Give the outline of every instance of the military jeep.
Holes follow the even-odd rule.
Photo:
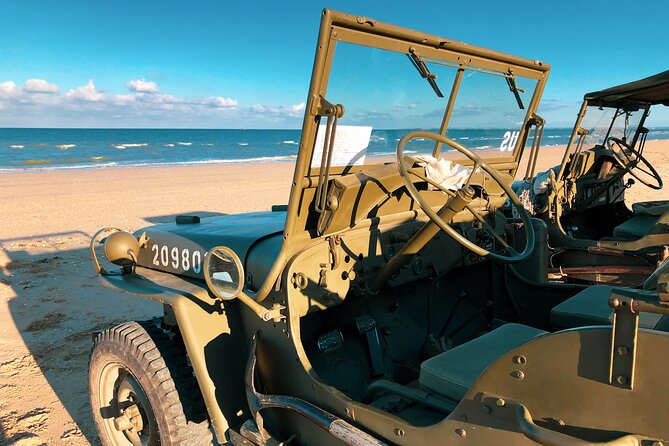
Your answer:
[[[526,146],[535,147],[544,121],[536,112],[550,68],[546,64],[383,23],[373,19],[324,10],[288,206],[278,205],[266,212],[205,218],[195,215],[180,215],[175,222],[141,229],[132,234],[104,228],[90,241],[94,265],[104,285],[164,303],[164,314],[154,320],[125,323],[96,334],[90,361],[89,386],[94,420],[104,445],[231,443],[237,445],[383,445],[464,444],[487,445],[641,445],[669,438],[666,419],[669,390],[662,384],[668,364],[669,338],[662,330],[667,309],[661,294],[622,289],[592,298],[584,285],[551,283],[547,279],[546,223],[529,215],[510,186]],[[492,139],[501,142],[498,149],[485,148]],[[458,129],[473,128],[468,137]]]
[[[663,186],[663,181],[655,166],[643,156],[649,129],[644,126],[652,108],[669,105],[669,70],[647,78],[586,94],[561,163],[548,171],[535,176],[530,167],[524,184],[516,186],[516,191],[525,196],[529,209],[548,224],[550,245],[555,248],[550,257],[555,280],[560,280],[648,287],[656,286],[657,266],[669,258],[669,202],[664,193],[656,193],[659,200],[626,204],[626,192],[631,188],[647,187],[659,191]],[[669,267],[668,261],[661,269]]]

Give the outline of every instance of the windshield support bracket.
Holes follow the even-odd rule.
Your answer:
[[[340,104],[332,104],[321,96],[318,106],[318,116],[327,116],[327,121],[320,167],[314,205],[314,209],[319,213],[323,213],[326,209],[327,187],[329,180],[329,173],[334,146],[337,125],[338,119],[344,116],[344,106]]]

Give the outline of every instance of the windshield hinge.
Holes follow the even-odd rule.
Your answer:
[[[320,116],[333,117],[340,118],[344,116],[344,109],[343,105],[339,104],[334,104],[330,102],[322,96],[318,96],[317,100],[314,101],[314,105],[313,114]]]

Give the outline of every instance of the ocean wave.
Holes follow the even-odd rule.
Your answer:
[[[29,165],[38,165],[51,164],[55,161],[52,160],[44,159],[29,159],[31,160],[27,160],[20,163],[18,164]]]
[[[283,140],[285,141],[281,141],[280,144],[293,145],[297,145],[298,143],[296,141],[292,140]]]
[[[76,147],[76,144],[60,144],[62,145],[57,145],[56,148],[63,150],[67,150]]]
[[[31,160],[21,163],[22,167],[8,168],[0,168],[0,173],[6,173],[20,171],[48,171],[71,170],[96,170],[106,168],[148,168],[208,165],[251,164],[277,162],[287,162],[296,160],[296,155],[288,155],[284,156],[271,156],[252,158],[226,159],[199,160],[176,162],[119,162],[117,161],[104,163],[100,161],[106,161],[114,158],[100,157],[91,157],[85,160],[92,161],[96,163],[90,164],[54,165],[46,167],[28,167],[51,164],[55,162],[51,160]],[[78,159],[69,161],[74,163],[83,161]]]
[[[178,142],[175,144],[182,146],[188,146],[192,145],[192,142]]]
[[[14,165],[23,166],[45,165],[50,164],[63,164],[72,165],[84,162],[99,162],[112,160],[113,158],[105,156],[89,156],[91,157],[79,158],[72,158],[64,160],[42,159],[31,159],[9,163]]]
[[[238,143],[239,146],[247,146],[250,144],[248,143]]]
[[[117,167],[119,163],[113,162],[107,163],[88,164],[70,165],[63,165],[43,167],[33,167],[11,168],[0,168],[0,173],[10,173],[18,171],[42,172],[49,171],[58,171],[81,170],[97,170],[112,167]]]
[[[124,144],[112,144],[112,147],[123,150],[123,149],[130,148],[137,148],[144,147],[148,146],[148,143],[128,143]]]
[[[17,149],[21,149],[25,147],[24,145],[10,145],[9,148]]]
[[[170,144],[164,144],[164,147],[173,147],[176,145],[174,144],[168,143]]]

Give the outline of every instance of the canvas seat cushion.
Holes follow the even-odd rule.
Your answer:
[[[660,216],[669,211],[669,200],[661,200],[655,201],[640,202],[632,204],[632,209],[635,215],[643,215]]]
[[[613,310],[608,304],[610,294],[615,287],[600,285],[587,288],[551,309],[551,323],[554,329],[564,329],[594,325],[610,325],[613,321]],[[658,314],[646,313],[639,313],[639,326],[643,328],[661,330],[666,331],[669,327],[669,319]],[[632,290],[640,295],[653,295],[653,292],[638,290]],[[625,290],[629,292],[630,288]]]
[[[629,220],[614,228],[613,235],[614,240],[635,240],[648,234],[656,223],[658,219],[658,216],[643,214],[632,216]]]
[[[419,383],[424,389],[457,401],[461,400],[485,369],[500,357],[519,346],[547,332],[524,325],[509,323],[479,337],[429,359],[421,364]]]

